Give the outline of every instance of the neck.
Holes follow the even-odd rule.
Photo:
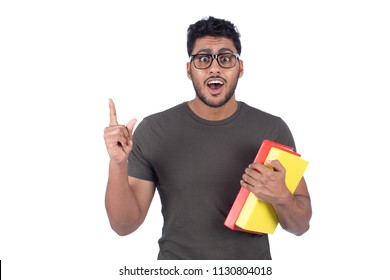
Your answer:
[[[235,113],[238,107],[238,103],[237,102],[233,96],[227,103],[222,106],[217,108],[211,107],[202,102],[200,99],[196,98],[188,102],[188,105],[193,112],[200,117],[204,119],[212,121],[216,121],[223,120],[229,117]]]

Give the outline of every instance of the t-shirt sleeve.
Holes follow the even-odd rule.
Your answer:
[[[296,151],[296,147],[294,139],[291,131],[287,124],[283,119],[279,118],[279,123],[278,132],[276,142],[286,145],[293,148],[294,150],[295,151]]]
[[[149,157],[150,145],[151,145],[150,140],[151,138],[149,137],[150,129],[146,120],[142,120],[135,130],[133,136],[133,146],[132,150],[129,155],[128,160],[128,175],[137,178],[149,181],[157,182],[157,177],[154,169],[152,165]]]

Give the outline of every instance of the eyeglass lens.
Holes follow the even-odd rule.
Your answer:
[[[216,55],[218,63],[221,67],[226,68],[231,68],[235,66],[237,58],[236,57],[233,53],[223,53]],[[207,68],[211,65],[214,58],[212,55],[208,54],[197,54],[196,56],[195,54],[193,60],[196,68],[203,69]]]

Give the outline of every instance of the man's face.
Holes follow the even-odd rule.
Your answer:
[[[197,97],[205,104],[211,107],[220,107],[226,104],[234,94],[239,79],[243,73],[243,65],[241,60],[238,60],[234,67],[230,68],[224,68],[219,65],[215,58],[207,69],[197,69],[194,64],[194,61],[187,63],[187,77],[192,80]],[[232,40],[225,38],[207,36],[196,40],[192,54],[209,54],[213,55],[223,53],[235,53],[237,52]]]

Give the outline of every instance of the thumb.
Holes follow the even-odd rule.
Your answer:
[[[132,145],[132,136],[135,125],[137,121],[136,119],[133,119],[129,121],[126,125],[126,127],[128,131],[129,135],[129,144],[131,148]]]
[[[129,121],[126,126],[130,134],[132,134],[132,132],[137,121],[137,119],[133,119]]]
[[[283,166],[280,162],[280,161],[276,159],[274,160],[268,160],[267,159],[266,164],[274,169],[274,171],[285,172],[285,168]]]

